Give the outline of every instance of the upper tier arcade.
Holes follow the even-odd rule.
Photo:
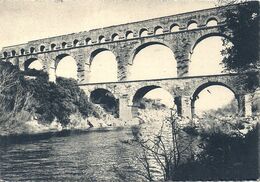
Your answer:
[[[26,43],[2,48],[2,58],[5,59],[9,57],[21,56],[33,54],[40,54],[46,52],[61,50],[72,49],[80,47],[89,46],[93,46],[101,44],[109,44],[113,42],[126,41],[130,39],[138,39],[143,36],[155,36],[163,34],[167,34],[184,32],[189,30],[189,25],[196,24],[198,28],[203,28],[207,27],[208,22],[215,21],[217,25],[221,25],[225,22],[225,18],[224,13],[229,9],[234,9],[236,6],[227,6],[225,7],[221,7],[208,9],[168,16],[158,18],[135,22],[118,25],[86,31],[53,37],[30,41]],[[144,35],[144,31],[146,34]]]

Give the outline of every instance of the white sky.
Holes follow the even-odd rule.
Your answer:
[[[0,0],[0,47],[24,43],[28,41],[38,39],[77,32],[119,24],[148,19],[202,9],[214,7],[217,0],[123,0],[63,0],[63,3],[58,0]],[[137,54],[134,64],[131,69],[131,79],[142,79],[164,77],[172,77],[176,76],[176,64],[172,53],[169,48],[157,46],[151,46]],[[203,73],[203,71],[219,72],[219,67],[215,60],[219,60],[220,40],[209,40],[209,44],[203,43],[195,49],[191,59],[191,65],[195,64],[190,71],[194,75]],[[115,71],[113,66],[107,69],[108,65],[113,65],[113,55],[105,54],[100,53],[93,61],[91,69],[95,74],[90,77],[91,82],[100,81],[115,81]],[[64,64],[62,71],[57,71],[57,75],[68,75],[72,69],[68,64]],[[227,99],[218,99],[213,105],[221,106],[227,103]],[[222,90],[220,95],[229,97],[228,92]],[[199,106],[205,109],[210,109],[210,104]],[[153,97],[155,95],[164,95],[159,92],[156,94],[149,94]],[[169,102],[169,99],[165,95],[164,102]],[[147,63],[153,63],[147,70]],[[109,70],[109,73],[104,74],[105,70]],[[108,60],[102,65],[102,60]],[[210,98],[205,95],[207,102]],[[208,66],[203,69],[203,64]],[[208,46],[210,44],[213,46]]]
[[[0,22],[1,26],[0,33],[1,38],[0,47],[21,43],[31,40],[82,31],[113,25],[130,22],[170,15],[201,9],[210,8],[215,6],[215,0],[64,0],[61,4],[60,0],[0,0]]]

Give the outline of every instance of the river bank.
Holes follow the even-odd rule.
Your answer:
[[[129,130],[132,128],[129,126],[124,126],[126,127],[120,126],[116,127],[104,127],[83,129],[66,129],[59,131],[50,131],[39,133],[24,133],[18,134],[4,135],[0,136],[0,145],[12,144],[25,143],[29,143],[33,141],[49,139],[53,137],[64,137],[76,135],[80,135],[89,133],[96,132],[103,133],[113,131]]]

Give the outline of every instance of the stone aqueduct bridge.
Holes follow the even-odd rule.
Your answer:
[[[112,93],[119,102],[119,117],[125,120],[131,119],[134,114],[140,100],[148,91],[159,87],[163,88],[171,93],[175,99],[180,115],[187,117],[191,117],[194,110],[194,102],[199,91],[210,85],[222,85],[231,89],[234,93],[238,101],[239,110],[242,114],[247,115],[251,113],[251,105],[248,101],[250,92],[246,89],[247,75],[239,75],[235,74],[229,75],[221,75],[190,77],[188,76],[189,64],[189,58],[195,46],[204,39],[211,36],[218,36],[229,37],[231,32],[221,33],[219,29],[220,26],[225,26],[225,17],[224,13],[229,9],[236,10],[236,6],[228,6],[220,8],[214,8],[158,18],[114,26],[76,33],[54,37],[31,41],[27,43],[13,46],[5,47],[2,50],[2,61],[8,61],[18,66],[22,70],[27,70],[29,66],[33,61],[38,60],[42,62],[44,71],[48,72],[51,80],[55,81],[55,73],[57,66],[63,57],[70,55],[77,61],[77,72],[78,82],[89,96],[95,89],[105,89]],[[129,81],[129,67],[133,64],[133,60],[135,56],[139,51],[148,46],[155,44],[164,45],[171,49],[177,62],[177,78],[162,79],[154,80]],[[118,82],[110,83],[100,83],[92,84],[88,83],[90,68],[93,59],[96,55],[105,50],[109,50],[113,52],[116,58],[118,67]],[[218,22],[215,26],[208,26],[210,21]],[[190,24],[197,24],[196,28],[190,29]]]

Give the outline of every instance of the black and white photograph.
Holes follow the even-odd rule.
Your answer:
[[[41,181],[51,181],[114,182],[214,181],[260,181],[260,69],[259,49],[260,2],[251,0],[0,0],[0,182]]]

